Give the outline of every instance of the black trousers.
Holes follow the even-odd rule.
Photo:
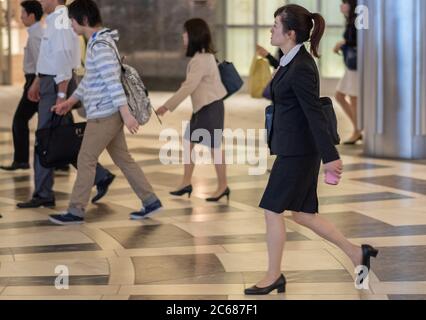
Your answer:
[[[29,75],[25,75],[26,81],[23,94],[16,111],[14,116],[12,129],[13,133],[14,153],[14,162],[21,163],[29,163],[29,147],[30,139],[29,122],[38,111],[38,102],[33,102],[28,99],[28,92],[36,76],[32,74],[27,74]]]

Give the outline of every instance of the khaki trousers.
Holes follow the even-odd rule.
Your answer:
[[[125,139],[124,126],[120,113],[119,112],[111,116],[103,119],[88,120],[81,148],[78,159],[78,168],[77,179],[74,186],[68,212],[80,216],[84,214],[85,209],[89,202],[92,188],[94,182],[95,176],[96,165],[102,152],[106,149],[114,162],[121,170],[134,191],[144,204],[149,204],[157,200],[152,187],[141,169],[137,164],[129,153],[127,144]]]

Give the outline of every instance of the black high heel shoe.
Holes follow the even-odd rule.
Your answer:
[[[229,201],[230,195],[231,192],[229,188],[227,188],[219,197],[213,198],[214,197],[210,198],[207,198],[206,201],[209,202],[217,202],[221,200],[222,198],[226,196],[228,201]]]
[[[362,245],[362,266],[360,267],[366,267],[367,269],[367,275],[364,275],[364,273],[362,269],[358,274],[357,282],[359,281],[360,284],[363,284],[364,280],[364,278],[368,277],[371,267],[371,257],[377,258],[379,251],[371,246],[369,245]]]
[[[368,271],[370,271],[370,263],[371,257],[372,257],[376,258],[379,252],[378,250],[369,245],[362,245],[362,257],[363,255],[362,261],[362,265],[366,267],[367,267]]]
[[[270,286],[265,288],[260,288],[256,286],[254,286],[245,290],[245,295],[267,295],[271,293],[272,291],[277,290],[278,293],[285,293],[286,291],[286,278],[282,274],[279,279],[274,283]]]
[[[176,196],[182,196],[186,194],[188,194],[188,198],[190,198],[193,191],[193,189],[192,185],[190,185],[180,190],[176,191],[170,192],[171,195]]]

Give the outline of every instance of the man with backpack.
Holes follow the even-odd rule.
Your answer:
[[[28,90],[28,97],[30,101],[38,103],[38,130],[51,127],[54,119],[51,110],[52,106],[64,101],[76,85],[73,72],[80,64],[80,53],[78,39],[67,23],[69,21],[67,9],[65,5],[66,0],[40,0],[43,10],[47,15],[45,20],[46,24],[42,37],[36,67],[36,76]],[[43,167],[37,152],[35,152],[34,163],[34,175],[35,189],[30,200],[18,203],[17,207],[21,209],[28,209],[44,207],[56,207],[55,196],[53,189],[54,181],[54,170]],[[97,164],[95,182],[98,192],[91,202],[95,203],[105,196],[115,176],[101,166]],[[68,124],[73,122],[72,114],[70,113],[61,119],[61,124]]]
[[[76,0],[68,6],[73,29],[79,35],[84,35],[88,41],[86,59],[86,73],[79,86],[69,99],[54,106],[51,110],[62,116],[70,111],[75,104],[82,101],[86,111],[88,121],[78,159],[78,173],[68,209],[65,213],[51,216],[50,219],[53,223],[62,225],[83,224],[85,209],[89,201],[91,186],[94,180],[96,164],[101,153],[106,149],[114,162],[124,174],[132,188],[142,202],[142,209],[131,214],[131,218],[135,220],[145,219],[158,211],[163,207],[141,169],[131,156],[128,149],[123,128],[124,124],[132,134],[136,134],[139,128],[139,123],[130,112],[126,95],[121,80],[121,65],[118,59],[117,48],[115,42],[119,40],[117,32],[102,27],[102,22],[99,8],[93,0]]]

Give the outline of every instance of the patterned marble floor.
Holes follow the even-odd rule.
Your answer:
[[[100,161],[119,176],[102,204],[88,207],[87,223],[81,226],[59,227],[51,225],[46,217],[55,211],[44,209],[16,211],[16,202],[29,198],[32,188],[32,172],[0,173],[0,213],[4,216],[0,221],[0,299],[231,299],[248,299],[241,294],[245,288],[258,280],[267,265],[264,223],[262,213],[257,206],[269,175],[248,176],[249,165],[233,165],[229,167],[229,185],[233,192],[230,201],[213,204],[206,203],[204,198],[215,189],[215,174],[213,166],[201,166],[196,169],[194,183],[196,191],[191,199],[170,197],[167,193],[179,183],[182,167],[177,165],[163,166],[158,159],[159,148],[165,143],[158,140],[158,133],[165,128],[174,128],[181,131],[181,121],[190,117],[189,100],[183,107],[164,121],[163,127],[154,121],[142,129],[137,136],[129,136],[128,141],[134,156],[153,184],[165,207],[163,212],[144,222],[135,222],[128,219],[129,212],[140,207],[139,201],[132,193],[123,177],[105,153]],[[422,161],[406,162],[363,158],[361,146],[341,149],[345,166],[344,180],[338,188],[320,184],[321,213],[340,228],[345,235],[358,244],[367,242],[380,248],[380,257],[373,262],[369,290],[356,290],[353,281],[354,271],[349,261],[340,250],[305,228],[299,226],[287,216],[288,239],[282,267],[289,281],[287,294],[256,298],[285,300],[298,299],[399,299],[426,299],[426,163]],[[226,105],[226,121],[229,128],[263,128],[263,111],[266,101],[250,99],[243,94],[229,100]],[[10,162],[12,150],[9,128],[20,88],[3,86],[0,90],[0,107],[2,115],[0,122],[0,163]],[[73,170],[70,174],[58,174],[56,178],[57,210],[65,210],[76,174]],[[70,273],[69,290],[57,290],[54,285],[57,274],[54,269],[59,265],[67,266]],[[343,138],[349,135],[347,120],[338,108]],[[169,94],[153,93],[152,98],[156,106],[161,105]]]

